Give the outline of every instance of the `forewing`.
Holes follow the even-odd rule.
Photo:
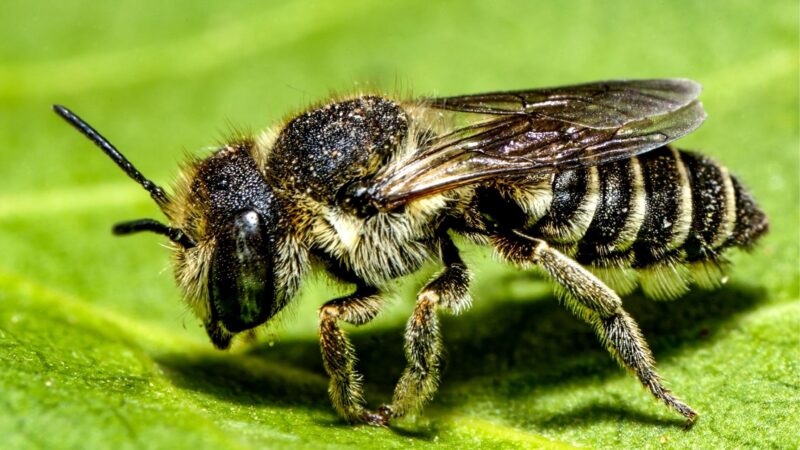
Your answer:
[[[594,128],[617,128],[634,121],[675,111],[687,106],[700,94],[701,86],[695,81],[683,79],[655,79],[651,80],[610,81],[542,89],[490,93],[473,95],[425,99],[427,106],[435,108],[456,111],[495,115],[534,115]]]
[[[684,80],[644,80],[626,82],[618,81],[540,90],[433,99],[426,106],[472,116],[466,125],[433,140],[413,154],[388,165],[372,180],[370,191],[371,201],[383,210],[391,209],[412,199],[495,178],[593,166],[631,157],[664,145],[687,134],[698,127],[706,117],[701,104],[694,99],[700,93],[697,83]]]

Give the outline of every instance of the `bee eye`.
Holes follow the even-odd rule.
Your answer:
[[[212,260],[209,282],[210,303],[213,321],[220,321],[229,332],[238,332],[255,327],[265,322],[272,313],[274,301],[272,255],[270,242],[263,218],[255,210],[243,210],[233,215],[225,222],[216,236],[216,246]]]

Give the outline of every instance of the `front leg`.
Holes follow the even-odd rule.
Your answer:
[[[457,249],[445,232],[440,239],[440,248],[446,268],[420,291],[413,314],[407,323],[405,335],[405,351],[408,364],[396,386],[391,406],[382,406],[378,412],[388,418],[396,418],[419,411],[426,401],[430,400],[437,390],[439,381],[439,367],[443,349],[436,309],[441,308],[455,315],[471,306],[471,298],[468,291],[470,275],[468,270],[461,260]]]
[[[359,284],[355,293],[348,296],[335,299],[328,302],[320,308],[320,344],[325,370],[330,377],[329,394],[334,408],[349,422],[361,422],[378,426],[385,426],[389,422],[386,417],[366,409],[362,386],[362,375],[355,370],[356,359],[354,350],[345,333],[338,326],[339,320],[356,325],[365,324],[375,317],[380,310],[381,300],[378,289]]]

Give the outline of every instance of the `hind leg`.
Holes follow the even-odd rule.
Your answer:
[[[514,232],[513,234],[496,238],[497,250],[511,261],[523,265],[532,263],[540,266],[559,284],[566,289],[565,303],[571,311],[593,326],[600,340],[620,365],[634,373],[642,384],[657,398],[686,418],[688,426],[692,424],[698,415],[694,410],[671,394],[663,385],[661,378],[655,370],[655,360],[636,322],[622,307],[622,302],[615,292],[609,288],[581,265],[549,246],[545,241],[528,236],[520,232]]]

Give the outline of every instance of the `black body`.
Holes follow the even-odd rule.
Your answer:
[[[336,194],[346,183],[355,181],[374,171],[388,159],[407,135],[408,121],[406,114],[397,103],[381,97],[366,96],[331,104],[307,112],[289,121],[283,129],[270,152],[269,175],[273,183],[291,189],[305,190],[316,200],[334,204]]]
[[[417,411],[436,391],[443,350],[436,311],[459,313],[470,306],[469,273],[449,235],[453,232],[492,246],[502,259],[526,267],[537,265],[566,292],[563,299],[569,309],[593,327],[600,341],[620,364],[631,371],[652,394],[692,423],[698,414],[663,387],[646,341],[616,292],[600,278],[605,269],[642,273],[641,288],[663,298],[678,296],[692,280],[712,286],[721,278],[722,252],[732,246],[748,248],[769,228],[765,216],[735,178],[712,160],[667,145],[697,128],[707,116],[698,100],[700,85],[690,80],[668,79],[600,82],[563,87],[417,100],[405,103],[378,96],[361,96],[316,107],[287,121],[277,133],[229,143],[204,160],[190,161],[171,196],[144,176],[99,133],[67,109],[56,105],[55,111],[97,145],[150,194],[171,222],[167,225],[146,218],[116,225],[117,235],[148,231],[165,235],[173,242],[175,276],[191,309],[202,320],[213,345],[224,350],[238,333],[250,333],[280,312],[297,291],[302,275],[317,261],[337,278],[356,286],[352,294],[328,301],[320,309],[320,341],[325,369],[331,378],[329,393],[335,408],[347,420],[385,426],[392,419]],[[445,266],[420,292],[405,333],[406,366],[390,404],[371,411],[365,407],[361,377],[355,369],[355,352],[338,323],[366,324],[381,311],[383,290],[395,279],[412,273],[433,259]],[[687,265],[705,272],[693,279]]]

